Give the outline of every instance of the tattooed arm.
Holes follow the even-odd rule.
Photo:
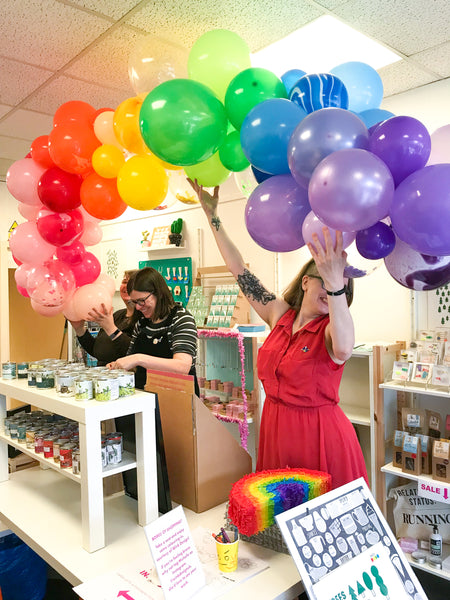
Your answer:
[[[285,301],[266,289],[257,277],[249,271],[238,249],[228,236],[217,213],[219,187],[215,188],[212,196],[207,192],[195,181],[189,180],[189,182],[198,195],[202,207],[206,215],[220,252],[228,268],[235,278],[245,296],[260,318],[273,327],[280,317],[290,307]]]

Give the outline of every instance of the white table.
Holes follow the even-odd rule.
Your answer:
[[[27,380],[0,380],[0,483],[0,512],[9,493],[13,493],[15,474],[8,477],[7,444],[11,444],[42,462],[46,467],[50,467],[57,480],[53,488],[57,492],[68,479],[80,484],[81,490],[75,488],[71,491],[73,498],[61,499],[61,506],[56,506],[55,496],[50,489],[45,497],[49,504],[56,512],[69,506],[70,518],[74,517],[70,507],[72,503],[81,499],[77,523],[81,525],[81,538],[78,543],[90,553],[105,547],[105,525],[103,491],[103,477],[132,468],[137,468],[138,493],[139,500],[137,504],[138,512],[137,521],[142,527],[158,517],[155,424],[154,416],[155,394],[139,391],[132,395],[108,402],[88,401],[78,401],[73,398],[62,398],[57,396],[55,389],[38,389],[28,386]],[[81,475],[73,475],[71,469],[60,469],[58,464],[37,454],[5,436],[3,430],[3,418],[6,412],[6,396],[12,397],[41,409],[73,419],[79,423],[79,435]],[[116,467],[102,471],[100,421],[134,413],[136,428],[136,456],[126,455],[125,460]],[[28,493],[25,485],[21,501],[22,509],[36,516],[41,514],[34,511],[32,492]],[[53,521],[52,512],[47,511],[49,522]],[[43,476],[47,472],[38,468],[37,473]],[[40,483],[36,482],[36,489],[41,489]],[[25,479],[31,471],[27,469]]]

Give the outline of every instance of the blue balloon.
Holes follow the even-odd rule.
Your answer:
[[[389,111],[382,109],[376,108],[363,111],[358,114],[359,118],[364,122],[367,128],[369,128],[382,122],[396,115]]]
[[[301,77],[307,74],[305,72],[299,69],[292,69],[285,72],[281,77],[282,82],[285,86],[287,94],[289,95],[292,89]]]
[[[251,169],[256,180],[258,184],[261,183],[273,175],[260,171],[257,169],[252,165],[251,164]]]
[[[308,113],[313,112],[322,108],[333,107],[348,109],[348,92],[340,79],[334,75],[326,73],[320,73],[318,74],[309,74],[302,77],[295,85],[291,91],[289,96],[291,101],[297,104]]]
[[[349,98],[349,110],[359,113],[366,110],[379,107],[383,97],[383,84],[381,78],[375,69],[368,64],[356,61],[351,61],[342,64],[331,69],[331,72],[342,80],[347,90]]]
[[[273,175],[289,173],[289,168],[287,156],[287,150],[290,138],[295,128],[306,116],[306,112],[297,105],[286,99],[268,99],[255,106],[246,116],[242,125],[240,135],[242,149],[248,160],[259,170]]]

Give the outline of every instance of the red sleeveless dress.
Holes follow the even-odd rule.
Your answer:
[[[320,470],[331,474],[333,489],[362,476],[368,481],[364,458],[353,426],[338,405],[339,399],[338,392],[344,366],[336,364],[329,355],[325,343],[325,329],[330,320],[328,315],[316,318],[292,335],[292,327],[297,313],[291,308],[280,319],[259,351],[257,363],[258,375],[264,387],[266,395],[261,422],[257,465],[256,470],[274,469],[287,467]]]

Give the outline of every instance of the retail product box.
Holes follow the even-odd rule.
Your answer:
[[[393,447],[393,466],[395,467],[402,468],[403,441],[406,432],[400,430],[396,430],[394,434]]]
[[[403,441],[402,464],[402,471],[414,475],[420,475],[421,471],[421,449],[419,437],[406,434]]]
[[[418,434],[419,441],[421,448],[421,474],[432,474],[431,453],[432,439],[430,436]]]
[[[251,457],[248,453],[194,393],[193,377],[157,371],[148,371],[145,390],[157,394],[160,410],[171,497],[172,500],[196,512],[202,512],[226,501],[233,483],[252,471]]]
[[[446,439],[442,439],[438,440],[434,440],[432,448],[432,478],[446,483],[450,483],[450,440]]]

